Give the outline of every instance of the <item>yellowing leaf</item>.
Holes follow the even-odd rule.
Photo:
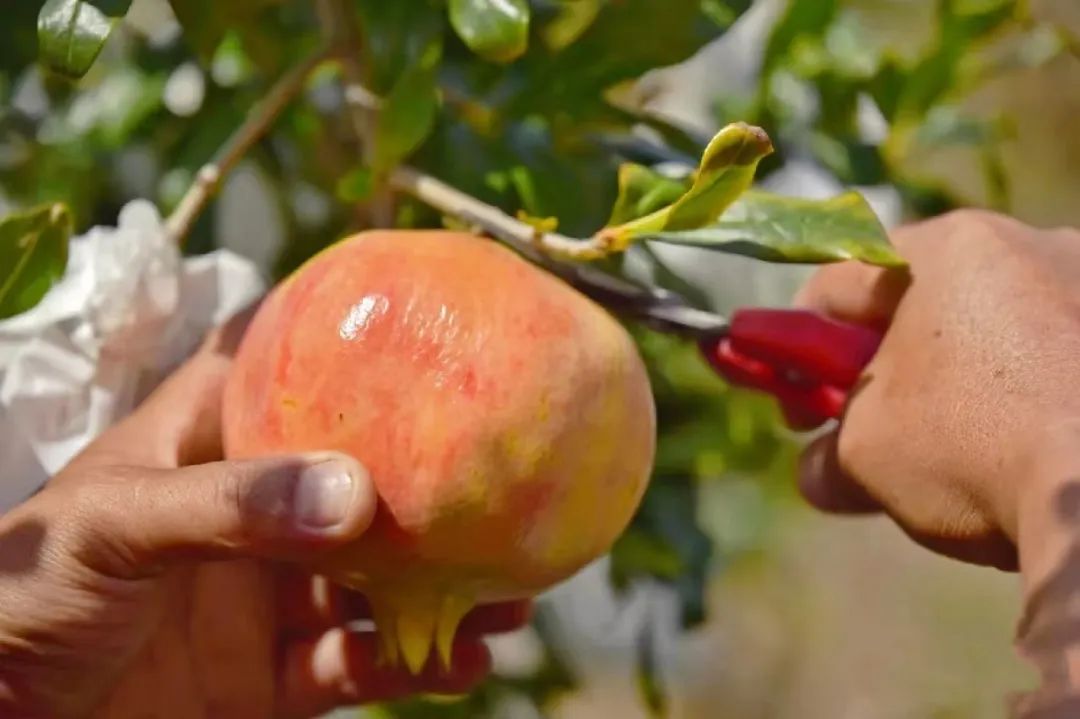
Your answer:
[[[773,146],[768,136],[762,129],[742,123],[734,123],[721,130],[706,148],[700,166],[688,191],[672,204],[644,217],[602,231],[601,235],[616,251],[624,249],[636,239],[647,233],[684,230],[698,228],[715,220],[741,195],[751,187],[760,160],[773,152]]]

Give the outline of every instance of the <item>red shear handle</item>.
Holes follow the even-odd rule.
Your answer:
[[[732,345],[739,353],[754,357],[779,369],[797,373],[809,381],[836,386],[846,390],[853,388],[863,371],[878,351],[882,338],[880,333],[867,327],[840,322],[817,313],[803,310],[748,309],[737,312],[733,318],[728,336]]]
[[[816,313],[800,310],[751,309],[738,312],[734,317],[728,334],[719,343],[705,344],[702,348],[716,370],[732,383],[773,394],[793,413],[819,421],[840,417],[849,393],[880,346],[881,335],[873,329],[839,322]]]

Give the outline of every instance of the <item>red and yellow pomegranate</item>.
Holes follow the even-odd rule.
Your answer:
[[[602,308],[497,244],[466,234],[443,232],[371,232],[343,241],[316,257],[274,291],[259,310],[239,350],[225,398],[226,453],[233,458],[333,449],[357,457],[368,469],[382,501],[372,528],[356,543],[320,562],[318,569],[368,595],[386,656],[419,672],[435,644],[445,662],[459,621],[475,604],[530,597],[566,578],[608,550],[636,510],[650,474],[655,442],[654,406],[646,373],[629,335]]]

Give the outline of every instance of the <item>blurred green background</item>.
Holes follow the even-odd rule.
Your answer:
[[[779,147],[762,171],[761,184],[786,194],[822,197],[852,185],[863,191],[889,226],[969,205],[998,208],[1037,225],[1080,224],[1080,3],[1056,0],[534,0],[529,53],[507,66],[478,59],[449,31],[440,0],[350,0],[371,90],[391,94],[428,47],[441,47],[438,89],[412,97],[403,117],[424,127],[410,162],[508,211],[559,217],[566,232],[588,233],[602,225],[614,199],[616,169],[623,160],[672,167],[694,162],[705,139],[726,121],[744,120],[765,126]],[[1014,578],[933,557],[914,547],[883,519],[825,519],[806,509],[790,482],[800,439],[781,428],[770,401],[726,388],[679,342],[633,328],[652,372],[662,428],[655,482],[640,513],[611,556],[543,599],[535,628],[495,642],[497,677],[477,695],[455,703],[424,701],[363,710],[368,717],[683,717],[689,719],[961,719],[1005,716],[1004,697],[1031,685],[1033,678],[1010,646],[1018,599]],[[35,63],[37,1],[11,4],[0,40],[0,210],[63,199],[74,208],[78,230],[113,223],[127,200],[149,197],[167,213],[273,80],[320,41],[318,3],[254,0],[214,3],[136,0],[89,75],[77,84],[48,75]],[[186,247],[191,254],[225,247],[253,259],[269,277],[278,277],[344,233],[391,219],[398,226],[439,226],[440,216],[407,198],[372,195],[360,141],[350,133],[337,71],[328,65],[225,184],[219,201],[200,219]],[[809,270],[660,247],[632,252],[622,271],[680,290],[705,307],[785,303]],[[391,128],[380,141],[400,142]]]

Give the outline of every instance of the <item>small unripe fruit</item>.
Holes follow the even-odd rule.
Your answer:
[[[445,662],[460,618],[474,605],[535,596],[609,550],[636,510],[650,475],[655,445],[655,413],[647,375],[630,336],[605,310],[498,244],[466,234],[445,232],[371,232],[343,241],[317,256],[273,291],[258,312],[238,352],[225,395],[225,443],[229,458],[324,450],[347,452],[367,466],[381,501],[373,526],[357,542],[317,559],[315,569],[364,593],[370,599],[386,656],[419,672],[435,643]]]

